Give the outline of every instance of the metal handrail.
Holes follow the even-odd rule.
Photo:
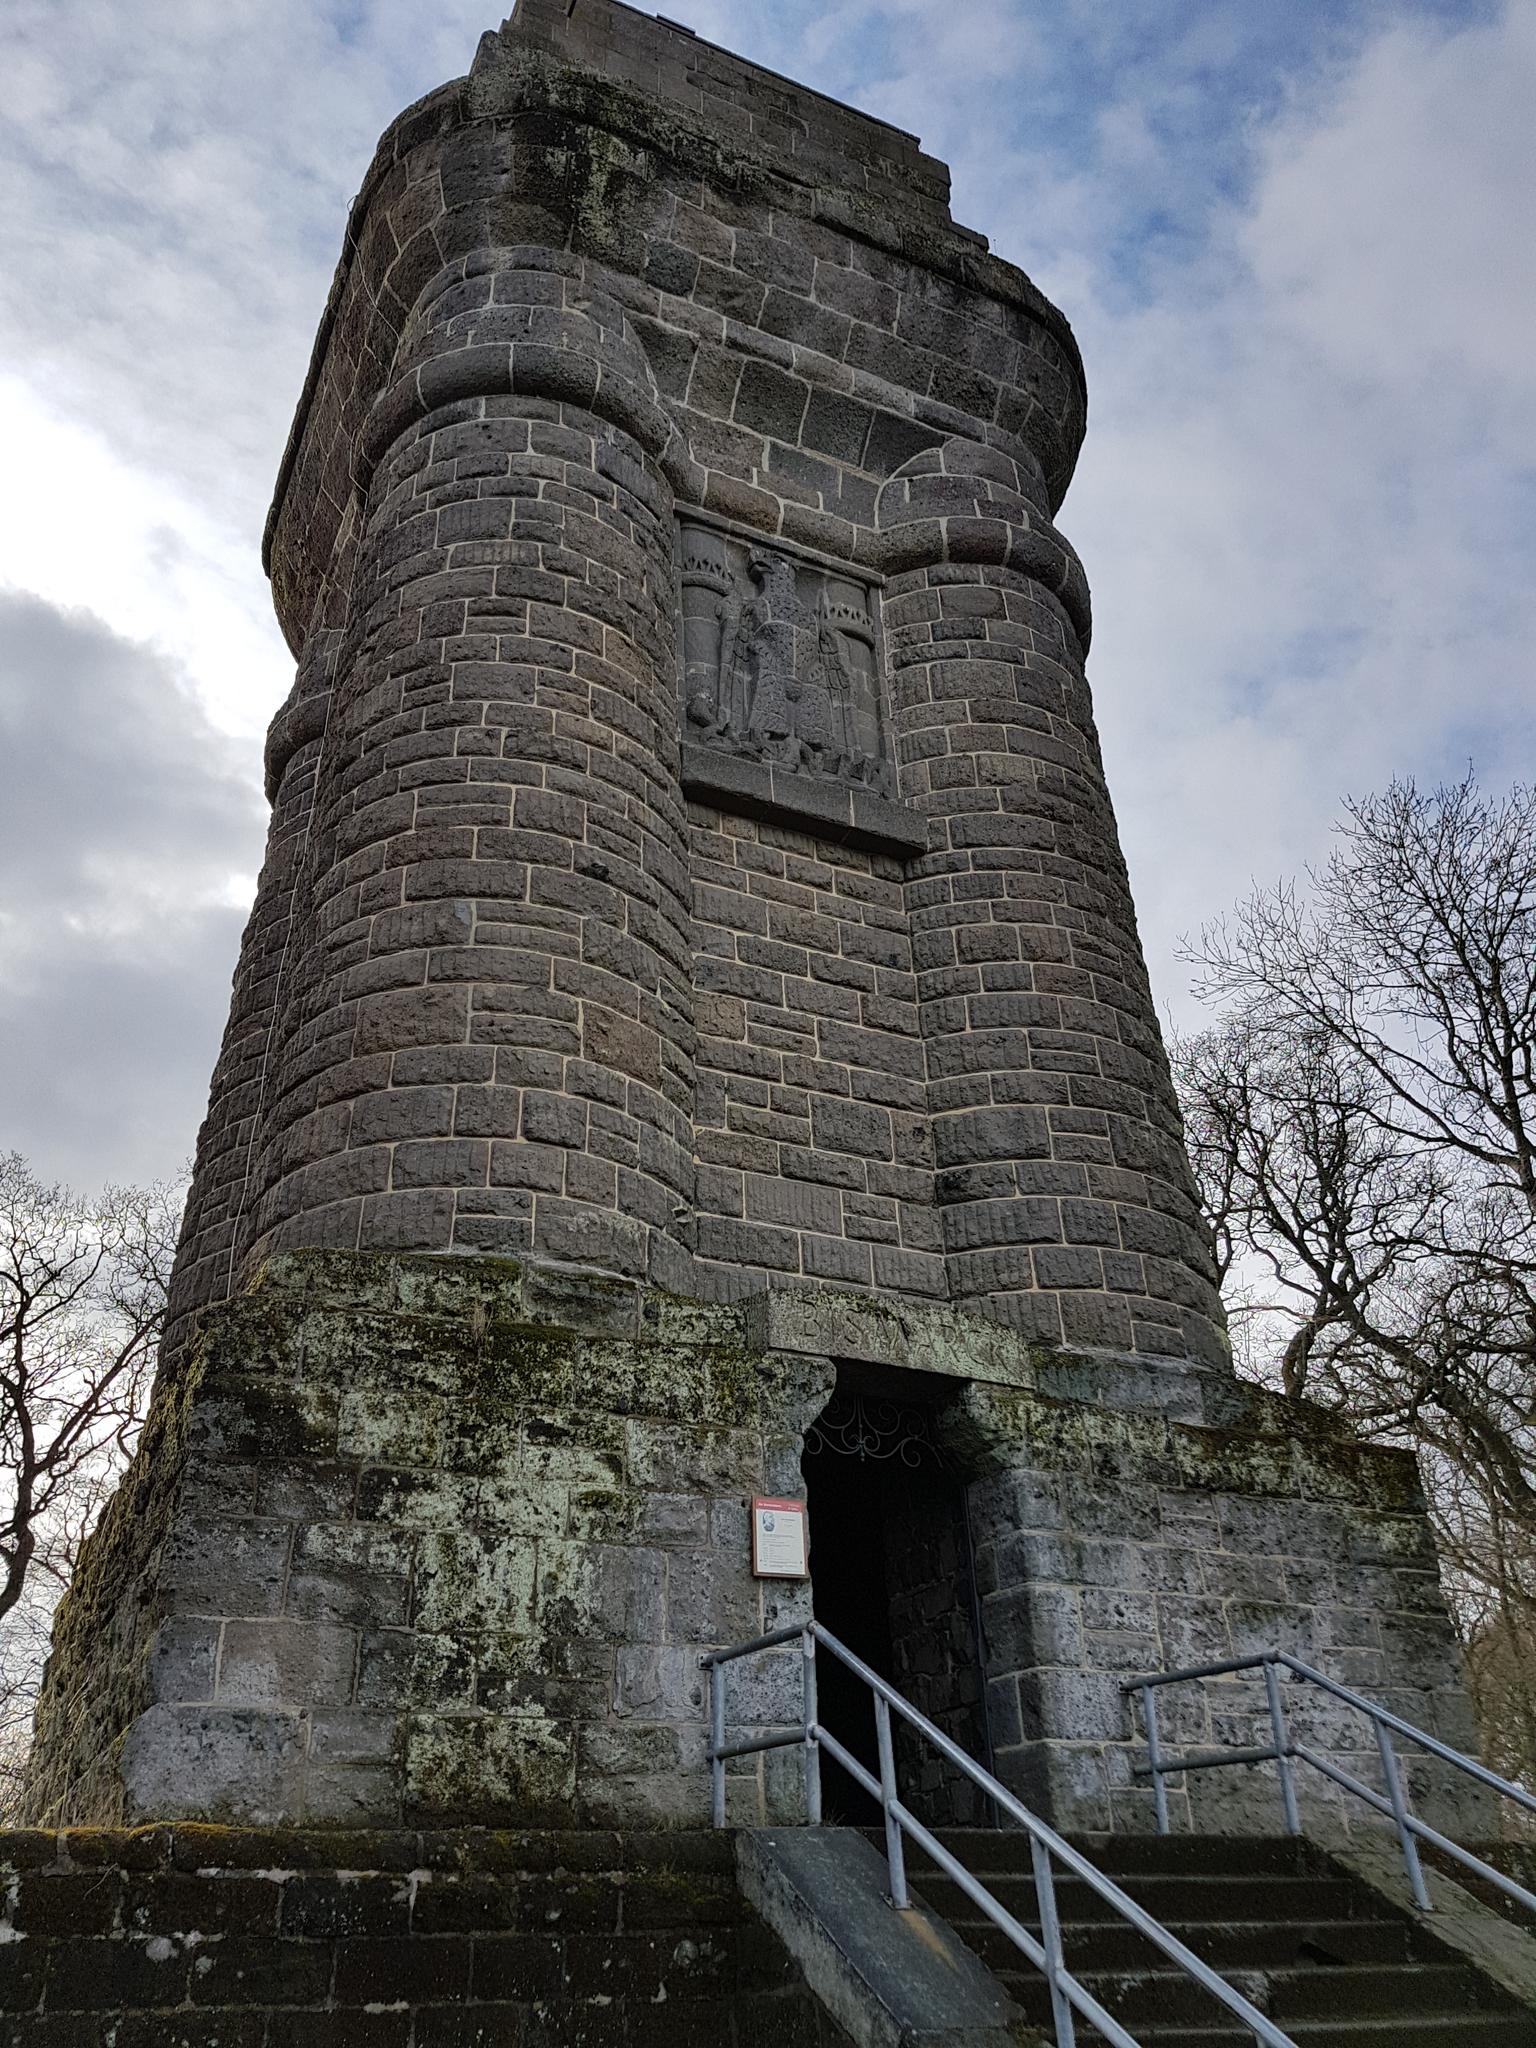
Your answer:
[[[1305,1762],[1394,1823],[1415,1903],[1423,1913],[1433,1911],[1417,1846],[1422,1838],[1536,1913],[1536,1894],[1414,1815],[1392,1738],[1393,1732],[1535,1815],[1536,1797],[1399,1716],[1276,1647],[1250,1656],[1165,1672],[1141,1674],[1123,1683],[1122,1692],[1140,1697],[1149,1761],[1135,1773],[1152,1779],[1157,1832],[1170,1833],[1166,1778],[1175,1772],[1276,1763],[1286,1830],[1293,1836],[1302,1832],[1292,1763]],[[1157,1688],[1262,1669],[1272,1741],[1268,1747],[1191,1752],[1175,1758],[1164,1755],[1158,1727],[1155,1695]],[[1378,1792],[1331,1759],[1290,1736],[1279,1678],[1281,1667],[1366,1715],[1371,1721],[1386,1792]]]
[[[1140,2048],[1134,2036],[1104,2008],[1066,1964],[1056,1896],[1054,1863],[1060,1863],[1231,2012],[1267,2048],[1296,2048],[1287,2035],[1034,1813],[825,1628],[815,1620],[782,1628],[699,1659],[709,1674],[711,1801],[714,1826],[726,1824],[725,1762],[733,1757],[795,1745],[803,1745],[807,1819],[814,1826],[821,1821],[820,1751],[825,1749],[881,1807],[894,1909],[911,1910],[903,1837],[908,1835],[1048,1980],[1057,2048],[1075,2048],[1075,2014],[1087,2019],[1113,2048]],[[993,1800],[1028,1836],[1041,1927],[1038,1939],[916,1818],[899,1797],[890,1718],[893,1711]],[[726,1742],[726,1667],[734,1661],[798,1640],[802,1649],[802,1720],[800,1729]],[[873,1697],[880,1775],[871,1774],[818,1719],[815,1662],[817,1645],[825,1647],[868,1687]]]

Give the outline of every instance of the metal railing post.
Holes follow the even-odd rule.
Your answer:
[[[1141,1698],[1148,1753],[1149,1768],[1152,1779],[1157,1834],[1167,1835],[1170,1831],[1166,1784],[1163,1772],[1154,1688],[1149,1685],[1141,1687]]]
[[[711,1790],[712,1821],[715,1828],[724,1828],[726,1821],[725,1760],[720,1754],[725,1742],[725,1673],[723,1665],[711,1662],[708,1667],[709,1680]]]
[[[874,1701],[882,1803],[892,1904],[903,1911],[911,1905],[906,1879],[903,1836],[897,1813],[898,1795],[889,1707],[884,1698],[876,1692]]]
[[[804,1792],[807,1824],[818,1827],[822,1820],[822,1805],[818,1727],[818,1704],[815,1639],[812,1627],[808,1623],[801,1636],[802,1674],[802,1708]]]
[[[1272,1655],[1266,1655],[1263,1667],[1270,1722],[1277,1763],[1286,1830],[1289,1835],[1298,1836],[1302,1831],[1291,1759],[1288,1733],[1276,1662]]]
[[[1387,1792],[1415,1902],[1422,1912],[1433,1911],[1423,1874],[1417,1844],[1409,1824],[1408,1802],[1399,1773],[1398,1761],[1389,1731],[1383,1722],[1373,1714],[1372,1719]]]
[[[1263,1651],[1197,1666],[1136,1674],[1122,1681],[1122,1693],[1140,1697],[1148,1727],[1148,1763],[1133,1766],[1135,1778],[1151,1777],[1156,1795],[1161,1774],[1258,1765],[1272,1761],[1278,1764],[1287,1829],[1293,1835],[1301,1833],[1296,1766],[1305,1763],[1377,1814],[1395,1824],[1415,1903],[1421,1911],[1432,1911],[1419,1845],[1425,1842],[1536,1915],[1536,1893],[1412,1812],[1407,1768],[1393,1746],[1394,1735],[1535,1816],[1536,1793],[1509,1780],[1278,1646]],[[1155,1724],[1155,1688],[1250,1672],[1264,1672],[1271,1733],[1268,1746],[1187,1751],[1169,1759],[1162,1751]],[[1290,1734],[1281,1680],[1287,1673],[1371,1720],[1384,1782],[1381,1792],[1343,1767],[1337,1758]]]
[[[1064,1984],[1065,1958],[1049,1851],[1040,1839],[1031,1835],[1031,1857],[1050,1995],[1057,2048],[1075,2048],[1075,2018]]]

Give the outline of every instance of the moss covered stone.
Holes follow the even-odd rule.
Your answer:
[[[827,1367],[752,1349],[739,1316],[512,1263],[313,1252],[269,1260],[242,1297],[209,1315],[181,1370],[161,1386],[142,1455],[88,1551],[61,1614],[31,1791],[37,1813],[58,1820],[180,1815],[232,1820],[701,1818],[705,1800],[696,1694],[672,1692],[638,1716],[626,1675],[637,1655],[692,1659],[726,1626],[745,1635],[765,1622],[738,1529],[746,1494],[795,1483],[781,1459],[826,1395]],[[100,1672],[100,1636],[129,1631],[132,1661]]]

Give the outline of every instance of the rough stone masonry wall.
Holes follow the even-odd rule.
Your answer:
[[[1463,1752],[1476,1753],[1476,1736],[1413,1456],[1353,1442],[1324,1414],[1248,1387],[1205,1383],[1186,1418],[1114,1409],[1107,1400],[1061,1402],[1030,1392],[975,1388],[958,1405],[949,1425],[984,1472],[971,1486],[992,1738],[1000,1774],[1027,1800],[1083,1829],[1151,1830],[1151,1789],[1133,1771],[1145,1759],[1145,1729],[1121,1682],[1134,1674],[1207,1664],[1279,1648],[1306,1660]],[[1271,1740],[1262,1676],[1252,1674],[1160,1691],[1159,1714],[1164,1750],[1261,1747]],[[1284,1822],[1273,1770],[1195,1772],[1172,1782],[1174,1828],[1265,1834]],[[1380,1768],[1369,1721],[1316,1689],[1283,1679],[1291,1732],[1380,1790]],[[1484,1838],[1494,1821],[1484,1796],[1463,1775],[1403,1745],[1416,1810],[1456,1840]],[[1298,1766],[1298,1787],[1309,1832],[1345,1831],[1375,1823],[1319,1772]],[[1090,1392],[1096,1368],[1083,1366],[1079,1387]]]
[[[689,974],[682,812],[671,727],[671,501],[626,437],[575,408],[507,400],[492,418],[461,423],[436,411],[396,441],[374,478],[356,595],[357,621],[331,714],[333,776],[315,826],[329,857],[312,890],[306,946],[289,977],[278,1030],[284,1055],[269,1098],[268,1185],[251,1219],[269,1249],[300,1243],[540,1253],[617,1272],[667,1271],[645,1240],[669,1232],[691,1185]],[[509,307],[550,282],[537,272],[496,280]]]
[[[708,1815],[702,1651],[806,1616],[809,1587],[750,1577],[748,1496],[798,1490],[801,1433],[832,1384],[823,1362],[763,1355],[738,1313],[493,1261],[395,1260],[313,1252],[274,1259],[251,1291],[210,1318],[190,1374],[162,1379],[143,1452],[90,1541],[62,1610],[38,1721],[28,1810],[53,1824],[184,1817],[255,1822],[592,1825],[701,1823]],[[750,1725],[798,1718],[798,1655],[783,1653],[737,1675],[732,1711]],[[744,1759],[731,1778],[731,1812],[772,1819],[798,1810],[799,1769],[784,1755]],[[183,1458],[165,1457],[166,1416],[190,1412]]]
[[[243,1239],[249,1204],[248,1179],[254,1130],[264,1108],[280,987],[288,955],[294,905],[305,893],[315,786],[330,698],[330,674],[337,634],[320,630],[312,634],[291,698],[275,720],[267,743],[267,793],[273,805],[266,853],[235,976],[229,1022],[211,1083],[209,1112],[199,1136],[197,1171],[189,1194],[171,1295],[171,1328],[178,1332],[195,1304],[223,1298],[237,1281],[236,1242]]]
[[[979,1675],[968,1614],[954,1611],[963,1533],[950,1498],[892,1504],[889,1583],[901,1682],[979,1755],[978,1674],[999,1772],[1060,1826],[1145,1827],[1148,1795],[1132,1778],[1141,1739],[1119,1685],[1131,1672],[1288,1646],[1464,1749],[1472,1735],[1412,1459],[1350,1443],[1309,1410],[1194,1370],[1105,1361],[1041,1347],[974,1315],[834,1291],[785,1293],[736,1307],[695,1305],[633,1285],[501,1261],[307,1251],[275,1259],[244,1296],[210,1316],[191,1371],[163,1379],[142,1452],[88,1545],[59,1615],[29,1782],[30,1813],[49,1824],[171,1818],[326,1825],[702,1825],[708,1813],[702,1652],[808,1616],[810,1585],[751,1578],[746,1506],[753,1491],[800,1497],[803,1435],[833,1389],[832,1356],[937,1375],[936,1439],[968,1491],[982,1613]],[[799,1651],[791,1646],[730,1673],[731,1732],[796,1727],[801,1711]],[[788,1748],[739,1761],[727,1780],[733,1821],[792,1821],[802,1813],[799,1757]],[[1177,1805],[1193,1824],[1272,1832],[1272,1786],[1245,1776],[1205,1777]],[[1168,1710],[1169,1740],[1249,1740],[1257,1706],[1252,1686],[1227,1683]],[[1416,1776],[1426,1813],[1454,1835],[1486,1833],[1486,1819],[1432,1772]],[[1361,1732],[1349,1717],[1306,1704],[1296,1724],[1359,1770]],[[918,1786],[942,1807],[944,1782]]]
[[[545,1834],[256,1831],[189,1827],[0,1834],[0,2038],[8,2048],[52,2048],[109,2042],[116,2048],[461,2048],[493,2040],[580,2042],[586,2048],[831,2048],[846,2037],[824,2014],[781,1945],[738,1895],[730,1835]]]
[[[995,1747],[1065,1822],[1120,1825],[1140,1812],[1116,1681],[1127,1665],[1288,1632],[1434,1717],[1457,1713],[1451,1644],[1400,1467],[1350,1447],[1320,1449],[1297,1411],[1218,1413],[1231,1368],[1091,718],[1087,581],[1054,522],[1084,430],[1082,366],[1063,317],[947,212],[947,175],[911,138],[608,0],[520,0],[513,21],[385,136],[353,213],[267,530],[275,601],[300,673],[268,743],[275,825],[200,1147],[152,1433],[63,1605],[39,1726],[33,1802],[51,1818],[201,1813],[286,1819],[696,1821],[704,1810],[698,1652],[807,1610],[808,1588],[764,1592],[749,1577],[744,1515],[752,1491],[799,1492],[799,1439],[844,1358],[1010,1387],[979,1436]],[[742,1682],[737,1722],[794,1722],[793,1656]],[[733,1812],[796,1811],[784,1753],[733,1778]]]

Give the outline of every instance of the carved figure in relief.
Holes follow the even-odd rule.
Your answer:
[[[825,660],[835,661],[844,705],[843,749],[852,760],[875,763],[888,779],[894,780],[884,754],[874,628],[865,591],[851,580],[827,578],[822,594],[819,625]]]
[[[716,737],[736,726],[730,703],[723,702],[722,682],[733,673],[735,626],[740,607],[735,598],[735,580],[724,537],[706,528],[684,527],[682,534],[682,563],[684,702],[689,722]]]
[[[853,688],[853,674],[839,634],[829,612],[824,594],[817,618],[818,663],[831,703],[834,742],[840,754],[847,755],[853,751],[850,700]]]
[[[796,591],[794,565],[785,557],[755,548],[748,557],[748,570],[756,591],[742,606],[736,641],[736,659],[743,669],[748,706],[747,733],[765,742],[768,749],[787,766],[795,764],[788,743],[797,732],[796,712],[803,695],[796,673],[795,643],[800,607]]]
[[[714,530],[685,524],[681,535],[685,714],[699,741],[785,768],[894,793],[894,776],[883,741],[875,636],[867,592],[860,584],[802,564],[771,548],[736,542]]]

